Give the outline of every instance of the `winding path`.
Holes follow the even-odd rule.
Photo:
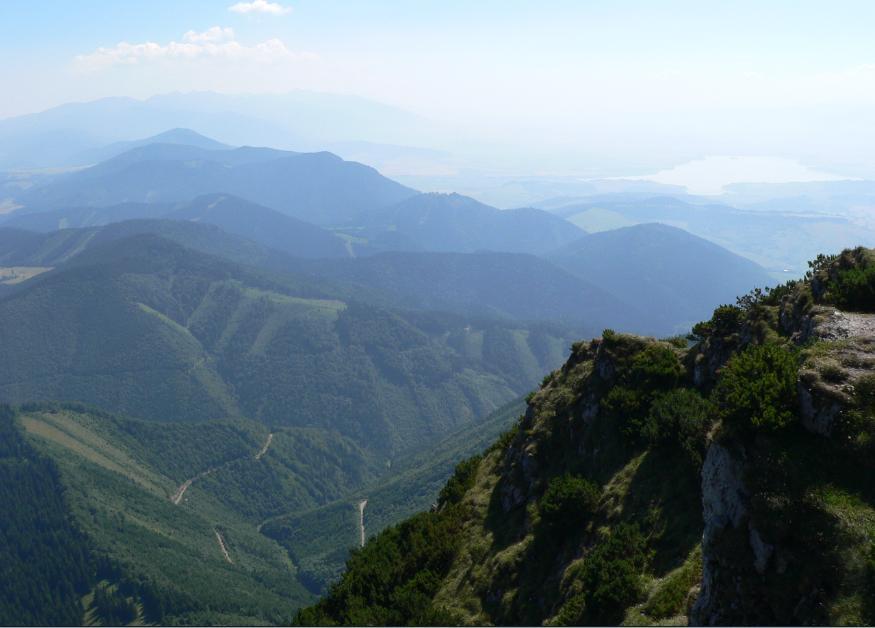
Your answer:
[[[208,469],[185,481],[181,484],[170,498],[171,502],[176,505],[180,504],[186,492],[194,482],[218,470],[223,467],[231,464],[236,461],[245,459],[248,457],[241,457],[229,461],[219,466]],[[273,437],[273,433],[269,433],[265,443],[254,458],[256,461],[261,459],[267,452],[272,442]]]
[[[255,456],[256,461],[261,459],[267,452],[271,444],[273,437],[273,433],[270,433],[267,438],[266,442],[262,448]]]
[[[359,521],[360,531],[360,546],[364,548],[365,542],[364,512],[366,506],[368,502],[366,498],[358,503],[359,516],[360,522]]]

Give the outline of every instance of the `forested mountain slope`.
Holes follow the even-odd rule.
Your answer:
[[[175,220],[187,220],[215,225],[230,233],[249,239],[269,248],[283,252],[295,257],[308,258],[345,258],[354,254],[354,247],[343,239],[331,232],[303,221],[234,196],[221,194],[212,194],[199,197],[175,209],[164,217]]]
[[[159,424],[115,417],[77,405],[29,404],[15,414],[4,407],[5,443],[22,443],[3,467],[9,470],[42,464],[45,473],[9,478],[3,489],[18,494],[17,508],[3,509],[4,527],[15,535],[10,561],[3,564],[20,584],[11,591],[20,593],[30,585],[33,594],[6,601],[3,607],[12,623],[31,617],[46,617],[46,623],[81,624],[84,617],[110,624],[125,624],[135,620],[158,623],[287,623],[296,607],[313,597],[299,581],[297,568],[283,548],[257,532],[258,521],[288,509],[306,509],[333,500],[376,477],[381,465],[355,445],[334,432],[302,428],[276,428],[271,432],[259,422],[237,420],[190,424]],[[33,510],[42,510],[43,523],[23,531],[24,518]],[[39,597],[40,588],[58,587],[57,598]],[[50,621],[48,613],[64,613],[63,620]],[[29,488],[37,481],[54,485]],[[60,566],[65,573],[47,573]],[[28,544],[23,535],[36,534]]]
[[[35,212],[22,211],[14,212],[3,217],[0,223],[3,229],[10,228],[45,233],[61,230],[101,226],[118,222],[135,219],[153,219],[162,217],[174,209],[174,203],[123,203],[115,205],[96,207],[67,207]]]
[[[655,332],[658,328],[652,325],[649,314],[630,305],[624,300],[538,257],[517,253],[483,252],[469,253],[393,252],[352,260],[324,260],[302,263],[297,266],[311,276],[361,287],[362,293],[385,295],[387,299],[407,308],[450,311],[517,320],[550,321],[573,326],[576,331],[593,335],[609,324],[625,329]]]
[[[488,252],[464,254],[442,253],[387,253],[344,261],[325,259],[309,260],[293,257],[301,249],[284,253],[202,221],[162,220],[127,220],[102,226],[37,234],[0,226],[0,268],[42,272],[70,262],[93,247],[136,235],[154,234],[191,249],[247,266],[261,268],[299,284],[307,283],[313,291],[327,296],[398,309],[449,312],[465,316],[557,324],[580,336],[592,336],[609,323],[622,329],[657,333],[674,327],[654,325],[649,315],[543,259],[529,255]],[[326,231],[308,239],[306,229],[298,233],[314,253],[333,251],[348,255],[347,247]],[[25,289],[21,281],[11,288]],[[323,241],[317,236],[327,236],[331,240]]]
[[[81,622],[82,615],[80,599],[89,589],[92,578],[86,540],[69,515],[57,469],[52,461],[43,456],[28,443],[16,427],[12,409],[0,404],[0,490],[5,507],[0,511],[0,560],[3,582],[0,592],[0,625],[75,625]]]
[[[410,197],[389,208],[360,215],[358,221],[364,228],[364,233],[375,248],[387,250],[420,250],[450,252],[471,252],[483,250],[537,254],[550,251],[581,237],[585,233],[570,222],[542,210],[529,208],[509,210],[500,210],[459,194],[445,194],[429,193]]]
[[[159,219],[196,222],[220,227],[223,231],[252,241],[264,246],[296,257],[315,258],[349,257],[356,249],[345,240],[329,231],[268,208],[228,194],[204,194],[189,201],[178,203],[127,203],[102,207],[86,207],[14,214],[2,223],[2,227],[41,232],[103,226],[130,220]]]
[[[753,292],[694,328],[695,344],[669,343],[606,331],[601,339],[575,344],[571,358],[532,395],[524,419],[483,454],[461,464],[443,490],[437,507],[380,534],[349,559],[346,573],[323,601],[297,615],[301,624],[651,624],[659,622],[740,625],[805,624],[871,624],[875,619],[875,494],[872,486],[875,434],[875,251],[860,249],[816,260],[808,277],[766,293]]]
[[[552,366],[561,362],[568,340],[549,326],[499,322],[452,315],[394,311],[338,299],[325,288],[288,274],[278,278],[195,252],[156,236],[140,235],[89,248],[65,266],[43,274],[0,301],[0,343],[5,349],[0,371],[0,399],[11,402],[39,400],[79,400],[110,410],[161,421],[186,421],[245,416],[271,425],[329,427],[387,455],[438,437],[479,418],[528,389]]]
[[[683,333],[699,320],[705,317],[720,303],[730,302],[738,295],[756,287],[764,288],[774,282],[762,267],[713,243],[671,226],[653,223],[590,234],[550,254],[547,258],[568,271],[625,300],[647,313],[656,323],[675,326],[674,333]]]
[[[7,267],[54,267],[103,242],[141,233],[153,233],[200,251],[242,264],[311,277],[312,284],[329,283],[339,296],[386,307],[441,311],[525,321],[540,320],[572,327],[578,336],[591,336],[606,326],[632,332],[665,335],[683,332],[704,313],[751,285],[767,285],[771,280],[760,267],[720,247],[675,228],[662,225],[644,225],[586,236],[541,259],[532,255],[482,251],[470,253],[396,252],[366,255],[374,249],[361,239],[347,238],[229,195],[209,195],[178,205],[131,205],[22,215],[7,224],[44,226],[42,217],[54,214],[51,224],[66,220],[106,226],[32,234],[13,227],[0,227],[0,265]],[[142,209],[147,216],[160,207],[160,219],[114,221]],[[317,258],[311,263],[301,258]]]
[[[335,431],[309,428],[272,428],[247,420],[165,424],[114,416],[77,404],[28,404],[16,410],[0,405],[2,490],[14,507],[0,513],[4,568],[10,577],[0,593],[0,619],[7,624],[126,624],[130,622],[168,624],[288,624],[297,608],[311,601],[337,575],[350,548],[358,544],[359,521],[354,509],[364,497],[372,505],[364,518],[369,536],[416,509],[429,506],[457,460],[477,450],[512,423],[522,404],[518,400],[474,427],[460,431],[429,449],[429,456],[410,455],[391,469]]]
[[[266,519],[260,529],[263,534],[274,539],[286,548],[299,566],[301,580],[313,591],[322,594],[341,574],[350,549],[358,546],[360,517],[357,507],[366,500],[362,521],[366,538],[376,535],[385,528],[419,511],[431,507],[447,478],[451,476],[456,463],[482,450],[517,420],[525,406],[520,398],[497,410],[477,424],[463,428],[430,447],[410,452],[392,464],[390,471],[368,486],[362,486],[340,500],[310,510],[291,512]]]

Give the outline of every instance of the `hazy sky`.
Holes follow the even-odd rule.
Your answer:
[[[407,108],[488,142],[530,146],[533,155],[573,155],[620,164],[631,173],[716,155],[752,155],[790,158],[816,169],[848,175],[875,175],[873,156],[875,89],[875,2],[729,2],[677,1],[671,2],[462,0],[298,0],[241,2],[208,0],[125,2],[102,0],[3,0],[0,4],[0,117],[30,112],[64,102],[113,95],[145,96],[176,90],[213,90],[229,92],[284,91],[295,88],[355,94]]]

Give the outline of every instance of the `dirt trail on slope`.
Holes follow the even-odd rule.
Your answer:
[[[179,486],[177,490],[171,498],[171,501],[176,505],[180,505],[185,493],[194,482],[216,471],[220,467],[215,467],[207,470],[190,479],[187,480]]]
[[[215,472],[222,468],[240,460],[247,459],[247,456],[231,460],[217,467],[210,468],[187,480],[181,484],[170,498],[171,502],[176,505],[180,504],[186,492],[194,482]],[[265,443],[255,456],[255,460],[260,460],[261,457],[267,453],[273,438],[273,433],[269,433]]]
[[[365,542],[364,510],[368,502],[366,498],[365,500],[360,501],[358,505],[359,515],[360,523],[359,521],[360,533],[360,546],[364,548]]]
[[[180,503],[184,494],[193,482],[194,478],[187,480],[182,484],[178,488],[175,493],[171,497],[171,502],[177,505]]]
[[[260,460],[267,452],[271,444],[273,437],[273,433],[270,433],[267,438],[266,442],[260,451],[255,455],[255,460]]]
[[[215,535],[221,551],[224,557],[228,563],[233,565],[234,563],[229,554],[225,540],[222,534],[218,529],[214,529]]]

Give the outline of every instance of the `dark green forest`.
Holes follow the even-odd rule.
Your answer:
[[[83,611],[79,600],[89,589],[93,580],[93,566],[86,538],[76,527],[70,515],[56,465],[49,459],[39,454],[22,437],[14,425],[14,411],[8,405],[0,405],[0,498],[4,506],[0,511],[0,594],[0,625],[79,625]]]

